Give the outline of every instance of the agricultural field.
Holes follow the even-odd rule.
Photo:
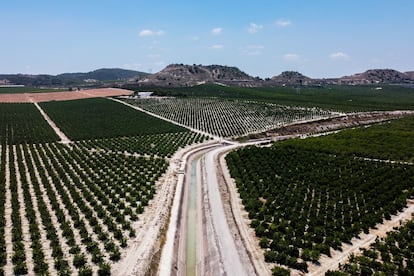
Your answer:
[[[350,156],[407,162],[414,162],[414,137],[413,133],[414,125],[414,116],[409,117],[384,123],[366,128],[359,128],[343,131],[324,137],[313,137],[302,140],[289,140],[284,143],[294,145],[302,148],[308,150],[330,153],[337,153],[346,154]]]
[[[156,193],[156,183],[168,168],[170,157],[179,149],[191,144],[204,141],[207,137],[149,116],[120,104],[104,99],[90,99],[79,101],[45,103],[42,105],[61,129],[67,130],[67,135],[77,140],[69,144],[57,143],[57,136],[32,104],[1,104],[0,116],[6,124],[1,124],[0,169],[0,274],[81,275],[109,275],[113,264],[119,260],[131,241],[138,235],[140,215]],[[59,109],[63,108],[68,111],[65,117]],[[93,127],[94,124],[103,124],[99,127]]]
[[[339,271],[328,271],[326,275],[330,276],[353,275],[412,275],[414,271],[414,220],[412,220],[391,232],[389,232],[385,238],[377,239],[374,244],[371,245],[369,249],[364,250],[361,256],[352,255],[350,258],[349,263],[342,265]]]
[[[192,128],[198,129],[216,136],[223,137],[235,137],[257,132],[261,132],[294,122],[324,118],[334,115],[335,113],[317,108],[312,108],[292,107],[254,101],[214,98],[163,98],[161,99],[126,99],[125,101],[168,119],[175,121]]]
[[[95,98],[93,99],[87,99],[68,101],[57,101],[40,103],[40,105],[65,134],[70,138],[74,140],[100,138],[121,137],[148,134],[153,134],[183,132],[189,131],[186,129],[172,124],[137,111],[126,106],[110,100],[102,98]]]
[[[90,140],[80,140],[75,143],[90,150],[101,151],[126,153],[147,156],[166,157],[168,158],[181,147],[194,143],[200,143],[207,139],[205,136],[188,131],[186,132],[182,132],[144,135],[129,137],[96,139]]]
[[[40,106],[72,142],[68,144],[58,143],[58,137],[33,104],[0,104],[0,274],[50,274],[108,275],[115,263],[121,259],[135,238],[140,236],[141,215],[157,193],[158,181],[164,175],[175,152],[189,145],[206,141],[208,137],[138,111],[117,102],[102,98],[41,102]],[[344,131],[328,136],[279,143],[270,148],[249,147],[231,152],[226,159],[260,244],[265,250],[265,261],[305,272],[311,262],[317,262],[322,254],[330,255],[331,249],[340,249],[343,242],[348,243],[361,232],[365,232],[403,209],[408,198],[414,196],[413,142],[414,116],[376,126]],[[294,122],[326,118],[340,114],[320,108],[277,104],[259,94],[260,101],[242,97],[212,97],[200,98],[186,97],[155,99],[124,99],[124,101],[184,125],[221,137],[235,137],[263,131]],[[366,265],[353,264],[342,269],[360,269]],[[397,265],[396,253],[389,253],[393,265]],[[367,255],[374,256],[375,249],[369,249]]]
[[[414,110],[414,88],[402,87],[390,85],[383,85],[381,90],[376,90],[377,86],[363,85],[365,86],[338,86],[310,87],[304,86],[299,91],[294,88],[286,87],[261,88],[257,87],[252,88],[230,87],[208,84],[198,86],[178,88],[140,88],[141,91],[154,91],[156,95],[162,96],[185,97],[213,97],[229,99],[239,99],[273,103],[290,106],[315,107],[342,112],[382,111],[391,110]]]
[[[335,147],[333,135],[318,138],[280,142],[269,148],[250,147],[229,153],[226,158],[230,172],[235,181],[244,205],[249,214],[251,225],[260,241],[260,245],[265,251],[265,261],[307,272],[309,262],[317,262],[322,254],[330,256],[332,249],[341,250],[341,243],[349,243],[362,232],[366,233],[377,224],[389,219],[407,205],[407,198],[414,197],[414,167],[408,164],[380,162],[373,159],[355,158],[338,139],[339,148]],[[392,122],[388,127],[394,137],[389,140],[377,140],[383,147],[393,149],[388,143],[398,140],[403,145],[408,145],[407,137],[413,137],[413,130],[398,131],[411,123],[413,118]],[[327,148],[333,151],[319,149],[317,145],[322,143],[321,139],[326,139]],[[364,157],[364,153],[376,150],[374,146],[358,153],[359,157]],[[352,142],[355,148],[363,148],[357,140]],[[345,130],[342,135],[353,134],[355,130]],[[367,131],[369,137],[371,128],[362,128],[360,132]],[[395,154],[383,154],[379,156],[395,157]],[[378,130],[372,126],[373,133]],[[361,133],[360,140],[364,140]]]
[[[2,145],[7,144],[32,143],[57,141],[58,137],[51,127],[47,123],[33,104],[10,104],[0,103],[0,140]]]

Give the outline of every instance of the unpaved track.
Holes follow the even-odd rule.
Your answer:
[[[61,143],[66,144],[71,143],[71,141],[57,126],[54,122],[44,111],[39,105],[37,102],[34,102],[35,107],[36,107],[47,122],[52,128],[59,137],[61,141]]]
[[[208,214],[206,217],[207,224],[210,220],[213,228],[213,236],[209,235],[210,242],[215,241],[219,251],[218,255],[220,256],[220,265],[222,265],[222,274],[227,275],[236,275],[240,276],[245,275],[254,275],[254,269],[243,247],[238,246],[235,240],[235,233],[232,232],[227,221],[226,214],[224,210],[222,199],[220,192],[220,184],[218,178],[216,157],[224,149],[218,148],[210,151],[204,155],[205,164],[202,169],[202,170],[205,175],[206,191],[209,203]],[[216,264],[209,263],[214,267]]]
[[[254,231],[250,226],[250,220],[248,217],[248,212],[244,210],[243,204],[239,194],[238,193],[236,184],[234,180],[231,176],[226,163],[225,158],[231,149],[227,149],[219,154],[219,171],[222,175],[222,180],[224,182],[220,185],[225,185],[228,190],[228,199],[231,210],[232,216],[236,225],[241,241],[245,247],[257,275],[271,275],[271,265],[267,264],[264,259],[264,253],[262,248],[260,248],[259,243]]]

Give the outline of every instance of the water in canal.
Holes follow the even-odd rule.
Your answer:
[[[187,222],[187,229],[186,252],[186,275],[191,276],[196,275],[196,211],[197,203],[196,205],[197,189],[197,177],[196,172],[199,159],[197,159],[191,162],[191,178],[189,190]]]

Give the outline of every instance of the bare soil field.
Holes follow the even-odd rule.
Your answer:
[[[61,101],[81,99],[103,97],[120,96],[125,95],[129,95],[133,94],[133,91],[123,89],[113,88],[102,88],[100,89],[95,89],[75,91],[54,92],[38,93],[7,94],[0,94],[0,103],[23,103],[38,102],[57,101]]]

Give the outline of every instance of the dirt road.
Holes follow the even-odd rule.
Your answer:
[[[55,123],[44,111],[39,105],[37,102],[33,102],[33,103],[47,122],[52,128],[58,136],[63,144],[66,144],[71,143],[71,140],[59,129]]]
[[[223,273],[220,274],[231,275],[254,275],[254,269],[246,252],[244,247],[236,241],[237,234],[232,232],[228,224],[220,192],[220,179],[218,179],[217,165],[217,157],[220,152],[227,151],[235,147],[235,145],[231,145],[223,148],[216,148],[206,153],[203,158],[205,163],[202,167],[204,192],[207,196],[208,203],[204,210],[207,225],[212,225],[212,235],[208,235],[207,238],[210,244],[215,243],[214,248],[219,251],[216,254],[220,257],[218,263],[210,261],[208,265],[212,266],[210,270],[220,265]]]

